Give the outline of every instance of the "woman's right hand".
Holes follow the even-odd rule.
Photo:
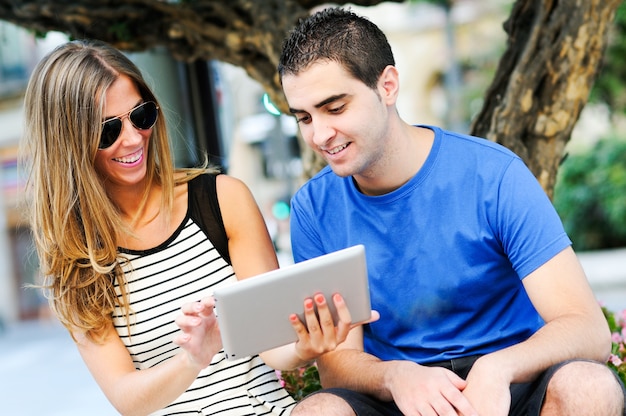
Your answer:
[[[222,343],[219,328],[216,317],[214,313],[214,297],[206,297],[200,301],[187,303],[181,307],[182,315],[176,318],[176,323],[183,332],[176,335],[173,342],[181,347],[188,355],[192,363],[198,365],[201,369],[205,368],[211,363],[213,356],[222,349]]]

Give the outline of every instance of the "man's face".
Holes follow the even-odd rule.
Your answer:
[[[355,176],[371,174],[385,154],[385,146],[388,127],[388,116],[389,108],[380,95],[385,93],[379,86],[375,91],[352,76],[338,62],[316,62],[296,75],[285,75],[282,80],[284,92],[290,107],[290,111],[295,115],[304,140],[310,147],[324,158],[338,176]]]

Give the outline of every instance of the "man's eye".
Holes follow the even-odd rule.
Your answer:
[[[296,119],[297,123],[303,123],[305,124],[309,122],[311,118],[310,117],[309,115],[304,115],[306,116],[298,117]]]
[[[346,105],[341,105],[341,106],[334,108],[329,108],[328,112],[335,114],[340,113],[344,110],[345,106]]]

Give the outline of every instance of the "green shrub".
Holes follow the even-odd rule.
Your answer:
[[[560,216],[576,250],[588,250],[614,248],[626,246],[626,141],[615,139],[603,139],[585,154],[570,155],[559,169],[553,200],[554,205]]]
[[[607,364],[610,368],[617,372],[622,381],[626,384],[626,309],[622,311],[618,314],[610,311],[603,307],[603,311],[609,325],[610,330],[612,334],[612,348],[610,357]]]
[[[321,389],[320,379],[316,364],[312,364],[312,365],[289,371],[277,371],[277,375],[282,382],[283,386],[292,396],[297,401],[299,401],[309,394]]]

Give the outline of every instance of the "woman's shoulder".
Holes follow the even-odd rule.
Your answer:
[[[242,206],[254,200],[251,190],[241,179],[218,172],[207,172],[194,175],[194,177],[188,180],[188,191],[190,202],[198,200],[200,206],[219,206],[223,216],[226,211],[238,211]]]
[[[251,192],[249,188],[242,180],[235,177],[224,174],[218,174],[215,179],[218,197],[221,199],[225,198],[229,199],[238,197],[238,196],[250,194]]]

